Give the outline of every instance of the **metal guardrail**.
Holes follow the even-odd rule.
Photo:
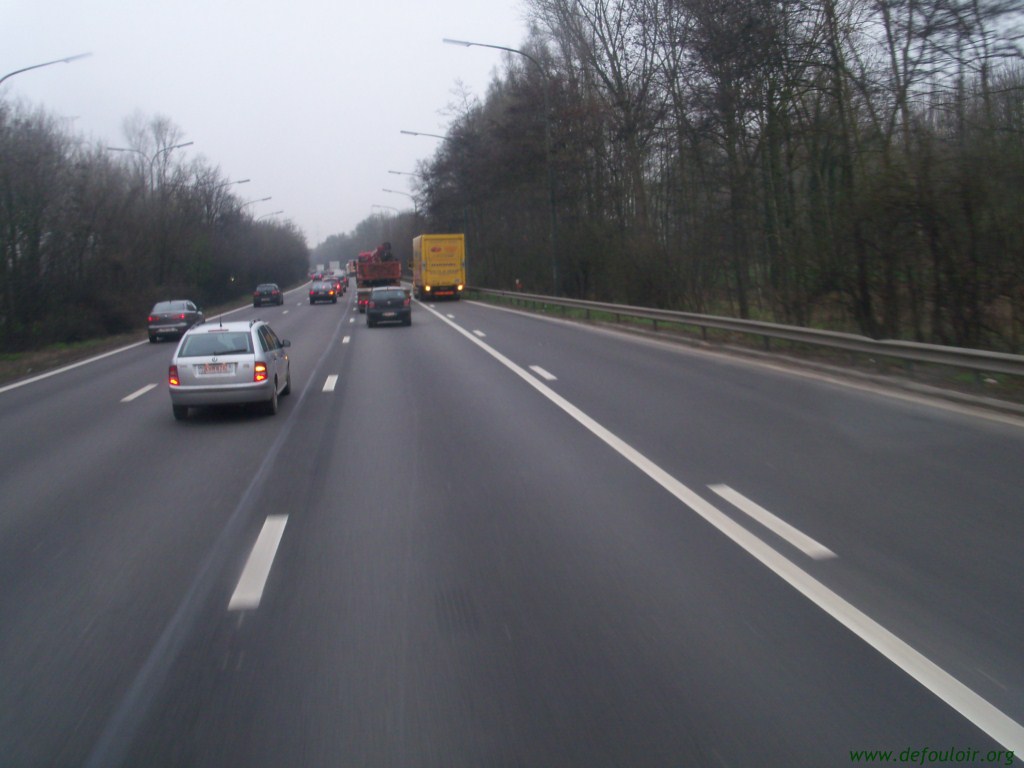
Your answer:
[[[925,363],[969,370],[979,375],[985,373],[1024,376],[1024,356],[1012,354],[893,340],[877,340],[853,334],[683,312],[647,308],[471,287],[466,290],[480,295],[499,297],[516,304],[582,310],[589,321],[595,312],[613,316],[618,323],[624,318],[643,319],[652,322],[654,330],[658,330],[659,323],[700,328],[703,340],[707,340],[707,330],[714,329],[760,337],[766,349],[770,350],[772,340],[782,340],[851,353],[890,358],[909,366],[914,363]]]

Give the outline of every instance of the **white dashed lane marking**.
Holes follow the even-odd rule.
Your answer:
[[[558,378],[540,366],[536,365],[532,365],[530,369],[547,381],[554,381]]]
[[[229,602],[228,609],[233,610],[255,609],[259,606],[268,577],[288,519],[287,515],[272,515],[267,518],[247,561],[235,590]]]
[[[121,402],[127,403],[132,401],[157,387],[157,384],[150,384],[123,398],[122,398]]]

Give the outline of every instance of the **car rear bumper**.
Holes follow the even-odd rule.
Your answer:
[[[380,322],[399,322],[406,323],[411,317],[411,311],[408,307],[401,309],[377,310],[366,309],[367,321]]]
[[[150,336],[181,335],[191,327],[183,322],[179,324],[172,324],[152,325],[148,326],[148,332]]]
[[[235,385],[207,386],[178,386],[169,388],[172,405],[191,406],[221,405],[266,402],[271,399],[273,391],[273,381]]]

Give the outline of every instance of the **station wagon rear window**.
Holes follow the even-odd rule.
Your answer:
[[[252,354],[253,350],[251,334],[247,332],[213,332],[187,336],[177,357],[190,357],[223,356],[235,354]]]

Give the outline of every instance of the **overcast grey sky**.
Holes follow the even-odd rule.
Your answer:
[[[0,85],[0,96],[44,108],[69,120],[72,132],[107,145],[124,146],[123,122],[135,113],[168,116],[195,145],[177,151],[178,158],[201,156],[229,179],[252,179],[235,190],[243,200],[273,197],[252,207],[255,216],[280,210],[304,232],[311,247],[332,234],[350,231],[376,204],[411,210],[410,198],[381,191],[386,188],[410,192],[410,177],[388,174],[389,170],[408,172],[435,151],[437,139],[400,135],[400,129],[444,134],[450,119],[441,113],[454,101],[457,81],[482,100],[492,76],[503,67],[501,51],[442,44],[444,36],[518,48],[526,36],[525,12],[519,0],[373,0],[337,2],[313,0],[0,0],[0,76],[21,68],[87,51],[91,57],[19,74]]]

